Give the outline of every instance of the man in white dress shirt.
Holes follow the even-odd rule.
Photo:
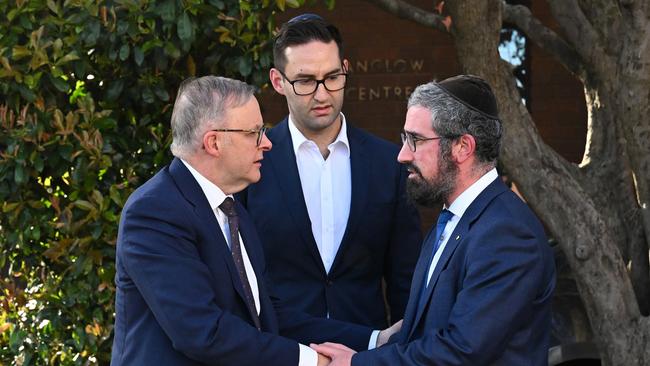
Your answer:
[[[260,234],[268,265],[268,275],[278,302],[288,304],[315,316],[342,320],[381,329],[403,317],[413,270],[422,244],[418,212],[405,197],[406,171],[396,160],[399,147],[355,127],[341,112],[348,75],[348,61],[343,58],[343,43],[337,28],[316,14],[303,14],[285,23],[276,37],[274,48],[274,67],[270,71],[270,80],[275,90],[286,97],[289,115],[267,133],[275,148],[265,153],[265,163],[262,168],[262,179],[250,187],[239,197],[246,206]],[[280,328],[280,333],[298,337],[306,328]],[[384,292],[389,308],[386,312]]]

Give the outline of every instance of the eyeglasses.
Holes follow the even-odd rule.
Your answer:
[[[414,135],[411,133],[404,131],[400,133],[402,144],[407,144],[409,148],[412,152],[416,152],[416,148],[418,140],[419,141],[426,141],[443,139],[445,137],[432,137],[428,138],[422,137],[418,137]]]
[[[256,145],[258,148],[260,144],[262,139],[262,136],[266,134],[267,128],[268,127],[264,126],[258,129],[213,129],[210,131],[221,132],[240,132],[250,134],[257,134]]]
[[[319,85],[322,83],[326,90],[332,92],[341,90],[345,88],[347,75],[346,73],[339,73],[330,75],[320,80],[312,78],[290,80],[283,72],[278,69],[279,73],[291,84],[296,95],[304,96],[313,94],[317,90]]]

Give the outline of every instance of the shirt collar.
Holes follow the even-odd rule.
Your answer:
[[[209,203],[212,210],[214,210],[220,206],[227,197],[232,197],[232,195],[226,195],[218,186],[211,182],[184,160],[180,159],[190,172],[200,186]]]
[[[298,155],[298,151],[305,143],[314,142],[309,140],[299,131],[294,122],[290,114],[288,120],[288,125],[293,145],[294,154]],[[347,135],[347,131],[346,120],[344,114],[340,112],[341,120],[341,127],[339,133],[334,141],[328,145],[328,146],[332,152],[332,148],[338,145],[344,146],[346,155],[348,158],[350,153],[349,143]]]
[[[452,212],[456,216],[460,218],[471,204],[486,187],[499,177],[495,167],[493,168],[475,182],[456,198],[449,207],[448,210]]]

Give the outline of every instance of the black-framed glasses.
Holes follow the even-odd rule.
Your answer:
[[[414,134],[404,131],[400,133],[402,144],[407,144],[407,145],[412,152],[416,152],[416,148],[418,140],[419,141],[426,141],[443,139],[445,137],[439,136],[441,137],[428,137],[430,138],[414,136]]]
[[[301,79],[290,80],[282,71],[278,69],[279,73],[291,84],[295,94],[303,96],[315,93],[318,88],[319,84],[323,84],[326,90],[332,92],[342,90],[346,86],[347,73],[338,73],[329,75],[322,79],[307,78]]]
[[[221,132],[238,132],[250,134],[257,134],[256,145],[258,148],[261,143],[262,138],[265,134],[267,130],[267,126],[262,126],[261,128],[257,129],[213,129],[210,131]]]

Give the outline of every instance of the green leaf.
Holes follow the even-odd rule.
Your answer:
[[[130,52],[130,49],[128,44],[123,44],[119,51],[119,57],[121,61],[125,61],[129,56]]]
[[[154,89],[154,92],[159,99],[163,101],[169,101],[170,97],[168,93],[165,89],[158,87]]]
[[[57,60],[56,63],[57,66],[61,66],[71,61],[79,60],[79,56],[77,55],[76,51],[73,51],[69,53]]]
[[[21,84],[16,87],[18,90],[21,96],[29,102],[31,102],[35,101],[37,96],[34,92],[30,90],[26,87]]]
[[[154,95],[151,90],[150,88],[146,88],[142,90],[142,97],[144,102],[150,104],[154,102]]]
[[[14,179],[15,183],[19,184],[19,185],[24,183],[27,182],[27,173],[22,165],[16,165],[14,172]]]
[[[124,80],[120,79],[109,83],[107,88],[106,95],[107,99],[112,101],[112,100],[117,100],[122,92],[124,85]]]
[[[77,200],[73,202],[73,205],[76,207],[86,211],[92,211],[96,210],[96,208],[91,202],[84,200]]]
[[[52,76],[50,74],[50,80],[52,84],[58,91],[66,93],[70,90],[70,88],[67,82],[61,78]]]
[[[140,66],[141,66],[144,60],[144,53],[141,48],[137,47],[134,46],[134,59],[137,65]]]
[[[286,0],[287,5],[292,8],[297,8],[301,5],[299,1],[295,0]]]
[[[240,56],[238,63],[239,73],[243,76],[247,76],[251,74],[252,68],[252,60],[250,57],[242,56],[241,58]]]
[[[179,49],[171,42],[167,42],[165,45],[164,50],[167,55],[174,59],[178,59],[181,55],[181,53]]]
[[[193,37],[192,36],[192,25],[191,20],[188,14],[185,11],[179,18],[177,22],[177,32],[178,36],[182,41],[186,42],[190,41]]]

